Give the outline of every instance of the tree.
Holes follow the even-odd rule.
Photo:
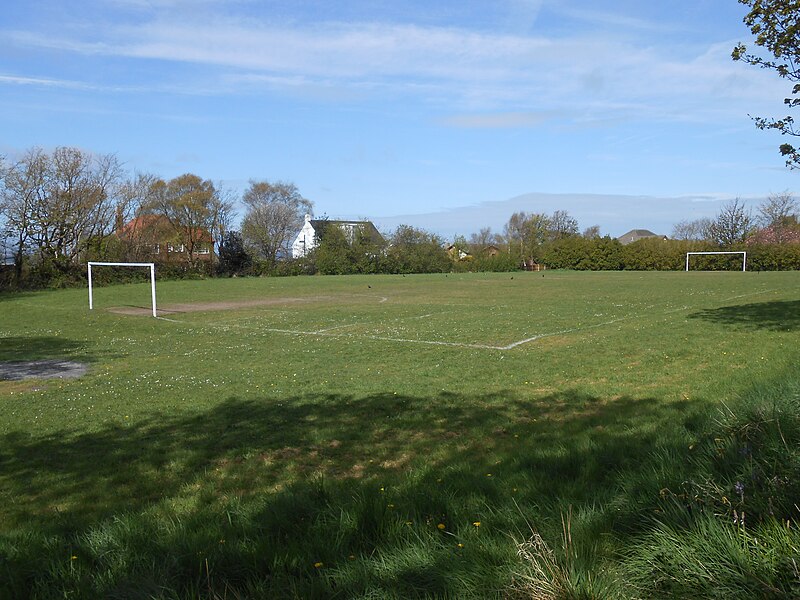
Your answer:
[[[220,238],[219,251],[219,263],[218,268],[220,273],[232,275],[242,273],[248,270],[252,264],[252,258],[247,251],[241,235],[238,231],[228,231]]]
[[[322,229],[319,243],[313,251],[313,256],[318,272],[324,275],[338,275],[355,273],[355,268],[350,251],[350,244],[344,232],[337,224],[328,223]]]
[[[594,240],[601,238],[600,231],[600,225],[594,225],[587,228],[583,230],[582,236],[587,239]]]
[[[495,240],[490,227],[485,227],[480,229],[478,233],[472,233],[469,240],[469,248],[473,254],[478,255]]]
[[[230,200],[222,196],[211,181],[203,180],[195,174],[184,174],[168,181],[158,179],[151,184],[149,201],[147,210],[166,218],[174,231],[175,241],[185,246],[190,266],[194,267],[198,252],[214,245],[222,229],[221,224],[228,221],[232,209]]]
[[[517,258],[522,261],[535,257],[538,253],[541,246],[550,238],[553,226],[550,218],[542,213],[528,213],[521,211],[512,215],[505,227],[505,233],[510,252],[517,254]]]
[[[33,222],[34,206],[43,200],[46,193],[45,186],[48,159],[41,149],[33,149],[28,151],[23,158],[11,165],[4,166],[0,174],[2,181],[2,188],[0,198],[0,214],[4,219],[3,237],[6,239],[14,260],[14,278],[17,286],[21,284],[23,261],[30,248],[33,235]]]
[[[568,214],[568,212],[563,210],[556,210],[549,219],[549,229],[550,239],[558,239],[570,236],[577,235],[579,231],[577,220]]]
[[[679,222],[674,225],[670,236],[671,239],[689,241],[701,241],[710,239],[710,229],[713,222],[712,219],[706,218],[692,220],[684,220]]]
[[[4,167],[0,172],[2,179],[2,194],[0,204],[8,234],[13,240],[12,244],[17,282],[21,274],[22,262],[29,253],[37,253],[40,261],[65,269],[76,262],[92,246],[105,239],[113,229],[115,212],[120,201],[124,181],[122,168],[114,155],[94,155],[75,148],[59,147],[49,154],[40,149],[31,149],[16,162]]]
[[[798,227],[797,218],[797,203],[794,197],[788,192],[777,194],[771,194],[758,208],[760,215],[759,224],[769,230],[771,240],[780,245],[794,238],[794,233]]]
[[[755,66],[776,71],[780,77],[793,83],[791,97],[784,98],[784,104],[790,109],[800,105],[800,100],[797,96],[800,92],[800,0],[738,0],[751,9],[744,18],[744,22],[755,36],[755,44],[767,50],[774,58],[768,58],[747,52],[747,46],[742,43],[737,44],[732,53],[733,60],[740,60]],[[790,115],[780,119],[755,117],[755,124],[760,129],[775,129],[783,135],[798,136],[800,132],[794,125],[794,120]],[[786,159],[787,166],[791,168],[800,168],[800,150],[787,142],[779,147],[780,152]]]
[[[438,236],[429,232],[406,225],[400,225],[392,235],[388,250],[389,269],[394,272],[401,273],[428,273],[449,271],[451,267],[451,261]]]
[[[304,215],[312,213],[313,203],[302,196],[293,183],[281,182],[251,181],[241,200],[248,208],[242,223],[242,232],[245,240],[268,264],[270,269],[274,268],[279,257],[289,255],[291,241],[303,225]]]
[[[721,246],[728,247],[743,243],[753,233],[753,219],[741,199],[737,198],[724,205],[716,218],[711,224],[709,230],[710,239]]]

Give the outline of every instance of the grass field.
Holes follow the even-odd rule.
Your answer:
[[[532,537],[561,550],[594,595],[619,584],[620,553],[648,527],[662,492],[686,479],[684,455],[714,424],[718,411],[734,410],[743,392],[796,373],[800,323],[800,273],[540,273],[270,278],[158,282],[159,320],[148,316],[148,284],[95,288],[95,311],[89,311],[85,289],[0,296],[0,362],[63,358],[88,363],[90,372],[78,380],[0,381],[0,591],[18,597],[222,598],[253,597],[496,597],[531,594],[526,582],[530,567],[517,549]]]

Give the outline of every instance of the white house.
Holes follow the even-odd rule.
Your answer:
[[[317,240],[315,230],[312,224],[311,215],[306,214],[304,225],[293,242],[291,248],[292,258],[300,258],[305,256],[317,246]]]
[[[356,232],[363,231],[378,244],[383,244],[384,240],[371,221],[350,221],[322,219],[318,220],[313,220],[310,215],[306,213],[304,225],[293,241],[291,250],[293,259],[304,257],[318,245],[324,228],[333,225],[339,227],[344,233],[351,244],[355,239]]]

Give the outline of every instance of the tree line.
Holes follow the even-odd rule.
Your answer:
[[[538,265],[554,268],[601,270],[682,268],[686,251],[745,248],[750,251],[751,268],[776,269],[799,268],[800,229],[795,198],[787,192],[771,195],[752,213],[739,198],[724,205],[716,217],[676,223],[669,239],[645,239],[626,246],[601,232],[596,225],[580,231],[577,220],[562,209],[551,213],[515,212],[497,234],[488,227],[450,241],[422,229],[404,225],[378,239],[359,229],[349,238],[338,227],[325,227],[317,247],[301,259],[292,259],[290,244],[315,206],[291,182],[251,180],[240,198],[245,213],[235,228],[236,194],[192,173],[166,180],[152,174],[128,174],[114,155],[97,155],[74,148],[61,147],[49,152],[34,147],[15,161],[0,162],[0,238],[5,264],[1,280],[4,286],[29,287],[57,286],[83,282],[87,260],[121,262],[156,261],[162,276],[405,273],[462,271],[508,271]],[[702,259],[705,267],[724,266],[724,259]]]

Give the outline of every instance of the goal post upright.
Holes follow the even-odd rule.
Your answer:
[[[741,270],[745,273],[746,269],[747,251],[699,251],[697,252],[686,252],[685,272],[689,272],[689,262],[690,256],[695,255],[730,255],[737,254],[742,255],[743,264]]]
[[[88,262],[88,282],[89,304],[89,309],[93,311],[93,293],[92,270],[92,266],[111,266],[134,267],[148,267],[150,272],[151,293],[152,311],[152,316],[157,318],[156,294],[155,271],[155,263],[112,262]]]

